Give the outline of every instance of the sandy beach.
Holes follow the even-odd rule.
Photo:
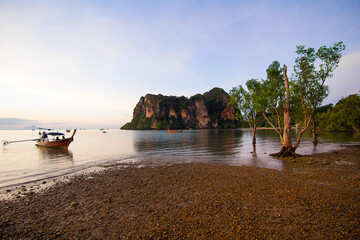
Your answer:
[[[136,165],[125,168],[123,165],[110,166],[105,171],[76,176],[65,182],[60,182],[45,190],[36,193],[30,189],[23,189],[22,196],[13,200],[0,202],[0,239],[13,239],[360,239],[360,145],[353,145],[337,151],[296,158],[283,159],[284,167],[282,171],[250,167],[190,163],[140,168]]]

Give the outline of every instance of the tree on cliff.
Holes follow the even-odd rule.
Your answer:
[[[240,85],[232,89],[229,94],[231,97],[231,101],[230,103],[237,107],[240,110],[235,114],[235,118],[240,121],[243,120],[248,122],[253,134],[252,143],[254,146],[256,143],[256,131],[257,125],[261,118],[262,109],[261,100],[261,84],[257,79],[253,79],[246,81],[247,91]]]
[[[290,82],[287,76],[287,68],[285,64],[282,70],[282,77],[280,76],[280,64],[276,61],[271,64],[267,70],[268,78],[264,83],[263,87],[265,96],[267,100],[265,102],[269,110],[276,113],[277,116],[278,128],[267,118],[265,112],[263,115],[275,130],[279,133],[282,147],[280,152],[273,155],[278,156],[296,156],[295,152],[300,143],[302,134],[308,129],[310,124],[313,119],[314,115],[316,109],[328,94],[328,89],[324,84],[327,78],[332,77],[332,73],[338,65],[345,46],[342,42],[338,42],[332,47],[321,46],[315,54],[314,48],[305,49],[305,46],[298,46],[297,49],[298,58],[296,58],[295,72],[293,80]],[[298,133],[296,145],[292,146],[291,135],[291,115],[297,115],[298,120],[301,116],[301,128]],[[320,61],[319,68],[317,72],[314,63],[316,60]],[[282,78],[284,78],[284,87],[281,86]],[[298,109],[302,110],[300,114]],[[293,106],[289,106],[292,102]],[[281,123],[283,121],[283,129]]]

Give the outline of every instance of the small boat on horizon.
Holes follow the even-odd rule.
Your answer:
[[[168,132],[173,133],[181,133],[184,131],[182,130],[172,130],[168,129]]]

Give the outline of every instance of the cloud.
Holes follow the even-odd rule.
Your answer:
[[[337,103],[338,100],[343,97],[346,97],[351,94],[360,93],[360,51],[355,51],[357,52],[352,52],[347,54],[343,56],[339,64],[339,67],[335,70],[333,74],[333,78],[328,79],[326,83],[330,88],[330,93],[328,97],[325,101],[325,103]]]
[[[0,118],[0,129],[17,129],[25,127],[32,125],[36,125],[40,124],[38,121],[34,120],[25,119],[17,118]]]
[[[275,59],[290,66],[295,58],[296,45],[305,44],[316,48],[318,44],[333,44],[340,34],[345,39],[357,39],[359,29],[353,24],[358,18],[354,17],[355,7],[347,7],[349,10],[339,18],[335,13],[340,12],[334,3],[326,5],[330,13],[324,18],[319,12],[322,4],[295,3],[280,2],[276,3],[244,1],[210,1],[205,4],[197,1],[160,1],[154,2],[110,1],[35,1],[9,1],[0,3],[0,101],[6,103],[1,106],[1,118],[10,116],[25,119],[40,119],[48,122],[87,123],[93,125],[106,123],[115,126],[131,120],[132,110],[141,96],[147,93],[190,96],[207,91],[214,86],[224,86],[226,91],[252,78],[263,78],[268,65]],[[340,74],[334,72],[334,79]],[[335,86],[334,94],[340,87]]]
[[[38,122],[34,120],[23,119],[19,118],[0,118],[0,125],[15,125],[32,124],[37,124]]]

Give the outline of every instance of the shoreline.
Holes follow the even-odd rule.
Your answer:
[[[29,239],[42,238],[106,238],[126,239],[131,238],[168,238],[172,239],[197,238],[203,239],[212,238],[306,238],[317,239],[340,238],[356,238],[360,236],[360,225],[356,219],[360,219],[360,145],[344,145],[345,149],[295,158],[281,159],[286,167],[282,171],[252,167],[197,163],[186,163],[140,168],[136,165],[124,168],[120,165],[109,166],[103,171],[72,176],[68,181],[60,182],[38,193],[26,193],[24,197],[10,201],[0,201],[0,238],[25,238]]]
[[[141,162],[129,163],[118,163],[116,160],[115,162],[95,165],[85,169],[74,170],[69,173],[62,174],[51,177],[47,177],[34,180],[30,180],[26,182],[20,183],[15,183],[11,185],[5,186],[0,186],[0,201],[5,200],[12,200],[21,198],[26,197],[27,193],[31,192],[31,194],[37,193],[47,189],[47,188],[51,187],[59,182],[69,181],[73,176],[85,174],[90,174],[94,172],[104,171],[109,166],[116,165],[120,165],[126,167],[132,167],[140,165],[143,167],[147,167],[147,164],[143,165]],[[288,167],[282,164],[281,168],[273,167],[265,167],[253,166],[254,167],[273,169],[281,171],[286,169]],[[355,145],[353,144],[338,144],[334,149],[340,150],[348,146]],[[251,166],[246,164],[243,165],[241,164],[215,163],[220,165],[239,166]],[[159,166],[163,164],[167,165],[170,164],[179,164],[166,162],[164,163],[158,163]],[[326,148],[325,151],[320,151],[320,153],[326,153]],[[277,157],[271,157],[274,159],[278,159]]]

